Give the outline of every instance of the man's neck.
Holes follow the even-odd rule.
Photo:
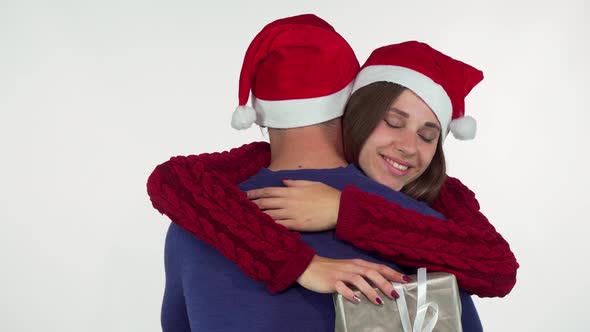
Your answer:
[[[282,170],[309,169],[328,169],[346,166],[348,164],[345,160],[342,145],[341,128],[339,123],[330,127],[323,125],[317,125],[299,128],[275,130],[269,129],[271,145],[271,162],[268,168],[273,171]]]

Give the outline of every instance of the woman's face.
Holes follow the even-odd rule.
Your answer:
[[[390,106],[384,117],[369,136],[365,142],[359,154],[359,165],[366,175],[378,182],[398,191],[421,175],[431,163],[436,150],[441,131],[439,121],[426,103],[411,91],[406,89],[401,94]]]

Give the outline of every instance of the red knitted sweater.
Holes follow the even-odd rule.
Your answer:
[[[264,283],[271,292],[278,292],[292,285],[308,266],[315,252],[300,239],[299,233],[289,231],[260,210],[235,186],[257,173],[261,167],[269,166],[270,158],[269,145],[264,142],[255,142],[227,152],[174,157],[157,167],[149,177],[147,187],[153,206],[160,212],[168,216],[172,221],[214,247],[240,267],[249,277]],[[473,193],[457,179],[448,177],[433,207],[449,219],[443,221],[406,209],[379,196],[366,193],[351,185],[342,191],[336,234],[339,238],[365,250],[375,251],[394,262],[417,267],[426,267],[432,271],[443,271],[455,274],[460,287],[481,297],[506,296],[516,283],[516,271],[519,266],[508,244],[479,210],[479,205]]]

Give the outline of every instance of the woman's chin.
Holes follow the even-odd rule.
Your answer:
[[[402,183],[398,181],[393,181],[390,179],[387,181],[378,181],[382,184],[396,191],[400,191],[403,187],[405,184]]]

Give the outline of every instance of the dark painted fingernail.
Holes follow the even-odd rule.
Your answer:
[[[361,302],[361,298],[355,294],[353,297],[356,302],[359,303]]]
[[[383,302],[381,298],[380,297],[376,297],[375,301],[376,299],[376,301],[379,305],[383,305]]]
[[[409,277],[404,275],[402,278],[403,280],[407,282],[411,282],[413,280]]]
[[[392,290],[391,293],[390,293],[393,298],[397,299],[399,298],[399,294],[394,290]]]

